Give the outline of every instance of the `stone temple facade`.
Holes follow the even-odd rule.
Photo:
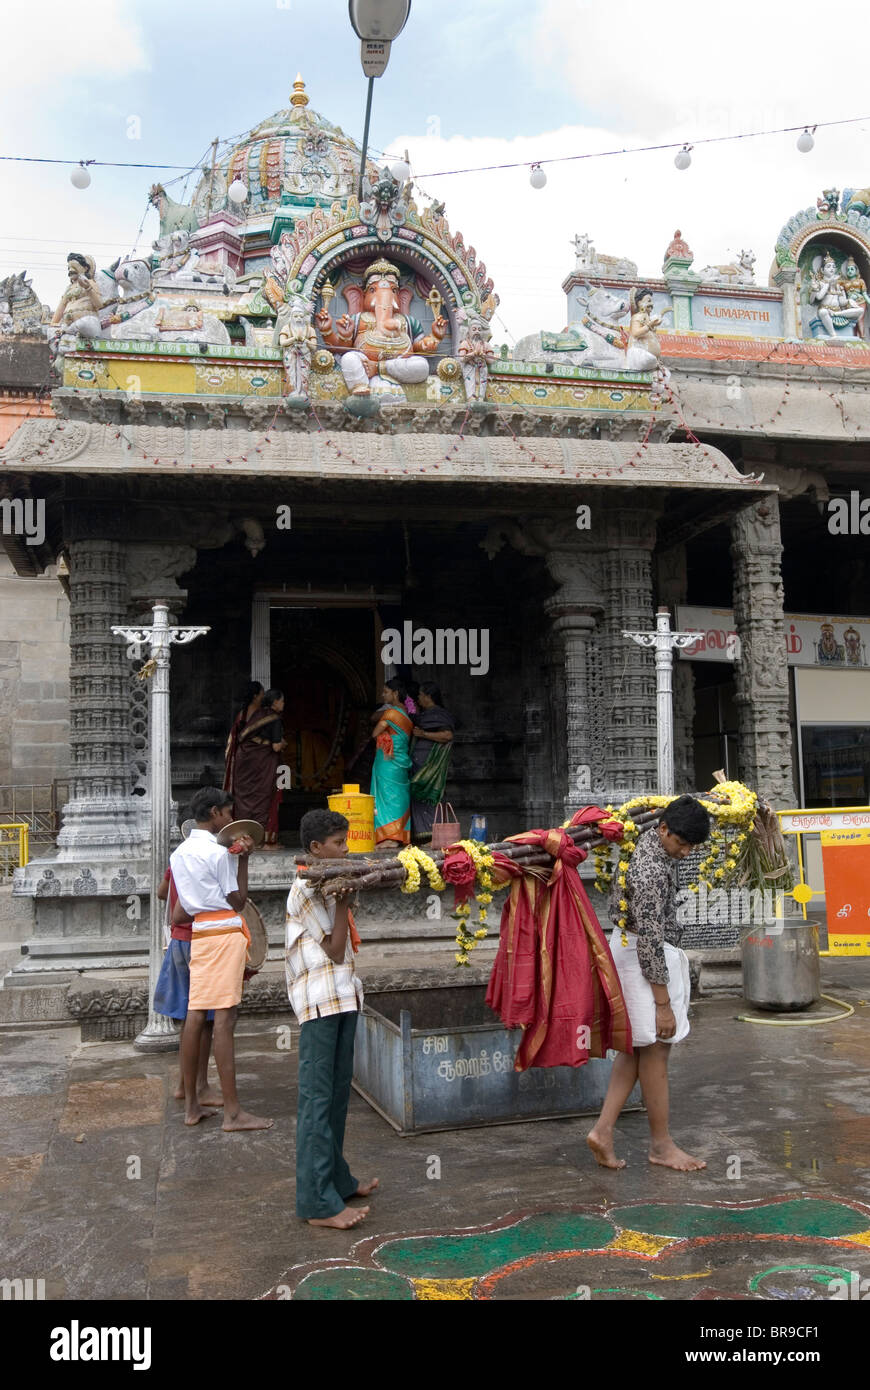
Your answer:
[[[258,126],[201,181],[189,206],[151,190],[162,221],[153,252],[103,272],[73,255],[70,286],[47,331],[55,367],[54,418],[25,420],[0,452],[0,482],[7,498],[45,499],[45,542],[27,555],[68,570],[70,798],[55,852],[16,874],[15,893],[33,902],[33,935],[17,975],[141,963],[148,936],[130,901],[149,892],[148,684],[137,678],[145,658],[111,633],[112,625],[142,622],[162,600],[176,623],[209,626],[209,635],[172,653],[172,793],[181,806],[196,786],[223,779],[223,748],[241,688],[250,676],[283,689],[291,784],[282,809],[282,841],[292,847],[301,814],[344,780],[366,780],[349,766],[381,690],[385,632],[411,630],[407,673],[438,681],[458,722],[449,795],[462,820],[483,810],[495,835],[560,821],[581,802],[616,802],[656,785],[655,675],[652,655],[622,635],[652,626],[657,605],[732,612],[740,659],[674,665],[677,789],[705,787],[722,764],[778,805],[795,805],[801,776],[795,706],[786,655],[786,613],[870,613],[865,567],[855,574],[856,539],[835,544],[821,511],[830,494],[860,487],[870,420],[870,360],[862,316],[824,311],[838,293],[854,309],[870,276],[870,219],[861,204],[801,212],[780,233],[768,286],[755,285],[751,261],[699,271],[678,232],[655,278],[577,238],[577,265],[565,280],[567,326],[501,350],[491,342],[497,293],[482,261],[436,205],[420,210],[409,183],[370,166],[361,203],[354,192],[360,151],[312,108],[299,80],[287,108]],[[277,928],[290,853],[252,865],[253,892]],[[432,660],[413,655],[419,633],[452,634]],[[463,647],[470,634],[487,633],[486,661],[473,661]],[[234,204],[228,190],[241,182],[246,201]],[[13,564],[22,544],[6,534]]]

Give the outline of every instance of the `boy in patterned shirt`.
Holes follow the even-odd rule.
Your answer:
[[[296,1215],[313,1225],[347,1229],[363,1221],[370,1207],[353,1209],[345,1204],[352,1197],[367,1197],[379,1186],[377,1177],[362,1183],[352,1176],[342,1153],[353,1068],[355,1030],[364,995],[352,959],[357,943],[349,908],[350,893],[326,897],[299,874],[289,891],[286,913],[286,977],[290,1003],[300,1024],[296,1158]],[[346,857],[348,819],[330,810],[312,810],[302,817],[300,831],[303,847],[314,859]]]
[[[678,1148],[669,1131],[668,1061],[672,1046],[689,1033],[688,1011],[690,988],[688,959],[679,946],[683,930],[676,915],[676,864],[707,839],[710,832],[709,814],[696,799],[685,794],[668,804],[657,825],[640,836],[631,858],[623,891],[615,881],[609,907],[612,921],[626,920],[624,932],[616,925],[609,944],[618,973],[632,1032],[633,1054],[617,1054],[601,1115],[586,1141],[601,1167],[623,1168],[626,1161],[615,1158],[612,1130],[634,1085],[639,1079],[650,1128],[649,1162],[683,1171],[702,1170],[707,1164]]]

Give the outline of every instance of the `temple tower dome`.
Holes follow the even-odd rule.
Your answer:
[[[287,107],[266,118],[216,161],[215,167],[202,174],[191,202],[201,220],[220,210],[238,211],[227,195],[230,185],[239,178],[250,192],[243,210],[248,223],[268,222],[281,204],[307,208],[330,205],[356,192],[361,152],[357,144],[343,131],[311,108],[302,77],[297,75]]]

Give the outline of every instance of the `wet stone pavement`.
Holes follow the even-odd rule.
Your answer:
[[[43,1279],[47,1299],[648,1299],[829,1299],[831,1279],[870,1276],[870,960],[823,961],[823,989],[856,1009],[852,1018],[818,1027],[760,1027],[735,1020],[744,1007],[738,999],[701,1000],[693,1006],[691,1037],[677,1048],[672,1067],[672,1127],[678,1142],[708,1161],[702,1174],[678,1174],[647,1164],[645,1115],[633,1112],[623,1120],[619,1150],[629,1163],[621,1173],[599,1169],[585,1149],[586,1119],[546,1121],[402,1138],[354,1092],[345,1147],[355,1173],[382,1181],[368,1220],[351,1232],[312,1229],[294,1215],[295,1032],[290,1052],[278,1047],[278,1021],[242,1023],[236,1037],[243,1104],[277,1121],[265,1134],[224,1134],[215,1119],[188,1130],[173,1095],[178,1057],[136,1054],[129,1044],[79,1044],[77,1029],[0,1030],[0,1278]]]

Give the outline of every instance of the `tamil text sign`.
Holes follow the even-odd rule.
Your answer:
[[[870,619],[823,615],[795,615],[785,614],[785,640],[787,664],[794,666],[834,669],[867,669],[870,665]],[[736,633],[733,610],[680,606],[675,610],[678,629],[683,632],[698,632],[697,643],[680,652],[681,659],[715,661],[734,660]],[[771,650],[771,660],[776,661],[780,654]]]

